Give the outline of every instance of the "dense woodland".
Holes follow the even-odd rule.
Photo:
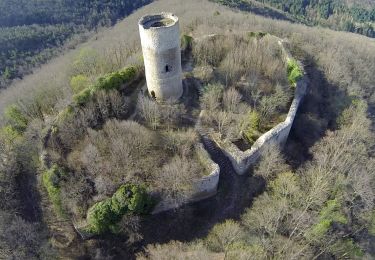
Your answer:
[[[192,0],[160,0],[144,7],[76,50],[72,50],[42,66],[40,70],[13,84],[0,93],[0,259],[53,259],[57,258],[122,259],[289,259],[372,259],[375,254],[375,162],[374,158],[375,64],[375,43],[372,39],[358,35],[267,18],[247,12],[238,12],[210,1]],[[288,40],[292,55],[303,64],[309,80],[309,91],[299,110],[286,146],[281,151],[277,146],[264,151],[258,164],[242,177],[236,175],[226,161],[217,161],[221,169],[218,194],[213,198],[153,216],[149,215],[150,193],[173,198],[179,206],[181,196],[189,193],[192,179],[207,170],[195,158],[195,145],[200,139],[186,124],[185,129],[177,129],[183,114],[192,111],[184,103],[174,106],[161,105],[147,97],[134,94],[130,86],[142,85],[143,74],[137,21],[143,14],[170,10],[180,17],[181,33],[199,39],[207,35],[242,35],[218,41],[193,41],[192,52],[197,69],[184,75],[188,80],[201,82],[207,92],[198,92],[201,107],[212,107],[215,115],[232,114],[246,98],[252,103],[259,95],[256,90],[269,91],[274,100],[289,100],[287,66],[281,63],[277,52],[267,37],[254,37],[269,34]],[[71,225],[86,217],[96,235],[84,241]],[[243,88],[241,82],[250,83],[251,88]],[[278,88],[283,95],[277,95]],[[234,43],[238,48],[230,48]]]
[[[375,37],[375,5],[373,1],[360,0],[358,1],[326,0],[275,0],[242,0],[238,1],[222,0],[214,0],[217,2],[223,3],[223,4],[245,10],[256,10],[258,6],[256,2],[262,3],[287,13],[291,15],[292,19],[310,25],[318,25],[337,30],[341,30],[361,34],[370,37]],[[271,11],[269,16],[273,16]]]
[[[21,78],[26,74],[30,73],[32,69],[39,65],[44,63],[52,57],[56,56],[64,45],[69,48],[86,39],[90,31],[106,26],[111,26],[118,20],[130,14],[133,10],[150,2],[149,0],[127,1],[63,1],[49,0],[45,1],[3,0],[0,3],[0,77],[0,88],[5,87],[12,79]]]

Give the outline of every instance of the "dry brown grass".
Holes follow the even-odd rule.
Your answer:
[[[28,103],[33,101],[35,93],[39,91],[51,93],[59,93],[57,100],[50,101],[47,105],[54,105],[57,109],[63,107],[71,97],[71,91],[69,87],[69,78],[73,61],[81,48],[93,48],[103,59],[104,64],[101,73],[121,67],[129,63],[139,62],[140,55],[135,53],[140,49],[137,21],[144,14],[169,10],[179,16],[183,33],[190,33],[197,37],[208,34],[228,32],[232,31],[238,33],[252,31],[263,31],[288,39],[316,60],[318,64],[324,71],[330,81],[353,93],[368,97],[374,97],[373,81],[375,83],[375,62],[375,40],[349,33],[332,31],[327,29],[308,27],[283,21],[277,21],[246,13],[239,12],[235,13],[224,7],[207,1],[160,0],[142,8],[119,23],[110,30],[100,32],[88,42],[79,46],[76,50],[69,51],[63,56],[53,60],[22,80],[13,84],[10,88],[0,93],[0,113],[8,105],[16,101]],[[214,15],[214,11],[219,11],[220,15]]]

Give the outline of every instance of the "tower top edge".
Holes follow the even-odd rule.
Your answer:
[[[143,29],[148,30],[156,30],[160,28],[163,28],[172,27],[178,23],[179,19],[175,14],[166,12],[162,12],[162,13],[153,14],[149,14],[144,16],[140,19],[138,23]]]

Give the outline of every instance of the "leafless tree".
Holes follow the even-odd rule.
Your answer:
[[[233,88],[231,88],[224,92],[223,99],[223,105],[226,111],[229,112],[233,113],[238,112],[237,110],[238,106],[241,101],[241,96],[237,90]]]
[[[159,126],[161,118],[160,117],[160,111],[157,103],[146,97],[140,95],[138,99],[138,105],[137,103],[138,108],[137,108],[141,117],[154,129],[155,129]]]

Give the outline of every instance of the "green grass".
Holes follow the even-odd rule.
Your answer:
[[[5,114],[5,119],[7,120],[8,124],[12,126],[14,130],[21,134],[25,131],[29,122],[28,121],[27,117],[23,114],[21,110],[17,105],[14,104],[9,106],[5,109],[4,116]]]
[[[335,200],[331,200],[327,201],[326,205],[320,212],[319,216],[319,220],[317,224],[313,225],[311,229],[308,233],[309,237],[315,240],[319,240],[326,235],[329,230],[334,222],[340,223],[343,224],[347,224],[347,219],[341,212],[341,205],[338,200],[334,199]]]
[[[77,94],[73,96],[73,98],[74,102],[78,105],[83,105],[87,103],[91,100],[92,94],[92,90],[90,88],[86,88]]]
[[[287,68],[287,73],[289,82],[294,86],[296,86],[297,82],[303,77],[303,71],[298,64],[296,60],[292,59],[288,61]]]
[[[260,124],[260,118],[259,113],[254,110],[250,112],[247,119],[248,121],[247,123],[248,125],[244,132],[244,137],[247,142],[251,145],[259,138],[260,134],[259,130]]]
[[[47,191],[49,199],[53,206],[54,210],[57,215],[61,217],[65,217],[65,213],[63,209],[61,197],[60,181],[61,179],[65,174],[65,173],[59,166],[55,165],[53,165],[49,170],[45,171],[42,175],[42,181],[43,185]]]

